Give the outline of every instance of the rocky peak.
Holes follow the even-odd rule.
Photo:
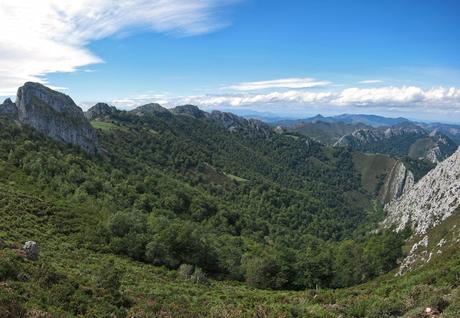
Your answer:
[[[97,103],[97,104],[93,106],[85,112],[85,116],[88,120],[92,120],[97,118],[102,119],[109,116],[118,111],[114,106],[109,106],[108,104],[104,103]]]
[[[15,102],[14,104],[10,98],[8,98],[2,103],[4,104],[0,104],[0,115],[4,115],[12,118],[17,119],[17,112],[18,114],[17,108]]]
[[[199,119],[208,117],[209,115],[207,112],[200,110],[197,106],[193,105],[183,105],[181,106],[177,106],[172,109],[171,110],[172,113],[179,115],[186,115]]]
[[[266,137],[271,135],[273,131],[271,127],[265,123],[259,120],[253,119],[247,119],[228,112],[223,112],[215,110],[210,113],[209,118],[211,119],[219,125],[231,132],[238,132],[246,134],[252,136],[261,135]]]
[[[70,144],[78,145],[87,152],[93,154],[98,151],[97,140],[96,134],[92,127],[84,115],[83,111],[74,102],[69,96],[53,90],[41,84],[37,83],[28,82],[18,89],[16,103],[19,121],[32,127],[52,138]]]
[[[150,104],[143,105],[136,108],[131,111],[133,113],[138,116],[141,116],[149,114],[149,115],[154,114],[166,114],[171,112],[157,103],[148,103]]]
[[[422,178],[408,191],[403,194],[400,198],[389,203],[385,208],[388,215],[383,225],[390,226],[395,226],[398,231],[402,230],[407,226],[411,226],[417,235],[422,235],[429,229],[435,226],[453,214],[453,213],[460,205],[460,147],[454,154],[439,164],[426,175]]]

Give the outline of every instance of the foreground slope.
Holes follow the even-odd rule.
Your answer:
[[[228,281],[203,280],[196,282],[187,279],[179,272],[138,262],[104,251],[96,251],[88,245],[88,234],[97,229],[98,217],[91,205],[59,202],[48,196],[45,200],[42,193],[34,192],[34,186],[27,186],[27,177],[17,173],[11,176],[12,170],[1,163],[0,189],[2,193],[0,209],[2,224],[0,235],[0,316],[5,318],[38,317],[148,317],[316,317],[430,317],[423,314],[428,306],[434,313],[442,313],[442,317],[453,318],[460,314],[460,286],[457,278],[460,273],[460,253],[446,254],[432,263],[402,277],[386,276],[353,288],[334,290],[275,291],[259,290],[247,287],[242,284]],[[17,254],[19,246],[32,237],[40,244],[40,259],[35,262],[27,261]]]

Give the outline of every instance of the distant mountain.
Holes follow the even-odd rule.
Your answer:
[[[319,121],[304,122],[300,122],[294,125],[284,126],[277,126],[280,127],[284,127],[285,131],[299,133],[299,134],[313,138],[325,144],[332,145],[338,141],[341,137],[345,135],[350,134],[359,129],[366,129],[371,127],[361,123],[353,124],[346,123],[340,122],[330,122],[318,120]]]
[[[460,125],[451,124],[437,123],[419,123],[420,127],[421,126],[427,130],[429,130],[441,133],[447,136],[459,145],[460,145]]]
[[[340,140],[336,142],[335,146],[346,146],[358,151],[376,153],[390,154],[396,156],[408,156],[414,159],[425,159],[435,163],[441,161],[451,155],[457,149],[457,145],[448,137],[440,132],[434,131],[430,132],[415,124],[408,122],[389,127],[385,127],[366,129],[359,129],[350,134],[343,136]]]
[[[391,118],[380,116],[375,115],[357,114],[345,114],[333,116],[329,116],[327,117],[319,114],[315,116],[310,118],[294,120],[284,120],[276,122],[276,125],[291,127],[301,124],[306,123],[314,123],[318,122],[335,123],[358,124],[362,124],[374,127],[389,126],[400,124],[405,122],[409,122],[409,120],[401,117],[397,118]]]

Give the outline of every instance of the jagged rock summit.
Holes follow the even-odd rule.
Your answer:
[[[14,119],[18,120],[21,124],[26,124],[54,139],[70,144],[77,145],[87,152],[93,154],[97,153],[99,149],[96,134],[89,122],[85,117],[83,111],[74,102],[69,96],[53,90],[39,83],[28,82],[18,89],[15,104],[8,100],[2,105],[1,109],[8,109],[10,114],[14,114]]]
[[[453,214],[460,205],[460,147],[454,154],[439,164],[399,198],[389,203],[385,208],[388,214],[387,218],[384,222],[384,226],[395,226],[397,231],[403,230],[407,225],[412,227],[415,235],[421,235],[425,234],[427,230],[437,225]]]

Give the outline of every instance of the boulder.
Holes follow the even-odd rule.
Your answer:
[[[23,249],[25,252],[25,257],[30,260],[33,261],[34,261],[38,260],[39,256],[39,250],[38,245],[36,242],[32,241],[28,241],[24,244]]]

